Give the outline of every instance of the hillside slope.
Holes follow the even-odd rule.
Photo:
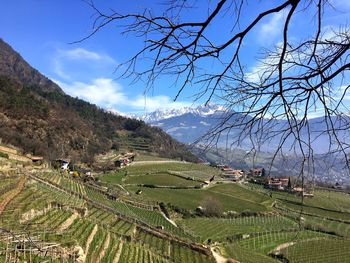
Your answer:
[[[118,142],[119,133],[126,134],[127,140],[141,139],[146,142],[150,142],[150,151],[172,158],[181,158],[192,161],[197,160],[182,144],[177,142],[160,129],[148,126],[144,122],[114,115],[103,110],[94,105],[79,99],[70,97],[64,93],[60,87],[34,69],[16,52],[10,46],[0,39],[0,137],[4,142],[12,144],[21,148],[25,151],[44,156],[49,159],[54,159],[60,157],[68,157],[72,159],[91,163],[95,154],[109,150],[113,143]]]

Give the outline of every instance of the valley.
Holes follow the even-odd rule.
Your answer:
[[[156,1],[63,1],[1,1],[0,32],[0,263],[350,263],[350,32],[349,23],[350,5],[341,0],[229,1],[225,0],[203,1],[180,0]]]
[[[268,190],[261,185],[248,182],[233,182],[224,178],[220,169],[201,164],[156,157],[141,151],[136,153],[135,160],[129,165],[114,171],[94,173],[95,181],[85,180],[84,173],[74,177],[72,173],[50,168],[45,163],[38,165],[1,157],[1,224],[0,259],[5,262],[12,260],[36,262],[114,262],[268,262],[329,262],[347,262],[350,258],[350,254],[348,250],[350,233],[350,199],[348,193],[338,192],[333,189],[315,189],[314,198],[305,198],[303,203],[300,196],[286,192]],[[207,185],[207,183],[214,175],[214,179]],[[328,247],[322,251],[319,247]]]

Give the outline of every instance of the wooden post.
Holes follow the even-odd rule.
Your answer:
[[[9,237],[7,237],[6,248],[5,261],[5,262],[9,262],[7,261],[8,259],[8,247]]]

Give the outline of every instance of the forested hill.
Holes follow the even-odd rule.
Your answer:
[[[65,94],[60,87],[34,69],[16,52],[10,46],[0,39],[0,137],[3,142],[12,144],[30,153],[44,156],[49,159],[54,159],[60,157],[68,157],[72,159],[92,163],[94,155],[111,149],[112,145],[122,141],[136,141],[151,142],[148,149],[165,157],[176,158],[181,158],[186,160],[195,161],[196,157],[189,153],[184,145],[174,140],[160,129],[148,126],[144,122],[114,115],[103,110],[92,104]]]

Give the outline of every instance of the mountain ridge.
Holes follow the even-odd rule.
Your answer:
[[[210,104],[206,106],[203,105],[195,107],[183,107],[176,109],[160,109],[150,113],[144,115],[139,118],[145,121],[145,122],[150,123],[159,121],[171,118],[176,117],[189,113],[200,116],[204,116],[213,115],[217,113],[218,112],[222,112],[222,113],[226,112],[226,110],[224,106],[214,104]]]
[[[251,116],[236,113],[221,106],[210,105],[206,107],[206,111],[202,112],[203,107],[199,107],[184,111],[184,113],[179,112],[173,116],[166,117],[158,110],[155,115],[151,113],[148,118],[142,118],[148,123],[153,126],[159,127],[176,139],[184,143],[192,143],[197,141],[208,134],[211,130],[219,126],[224,119],[230,124],[237,122],[235,128],[230,128],[230,132],[224,134],[217,142],[218,147],[226,147],[227,143],[229,145],[243,134],[244,136],[240,140],[239,144],[233,147],[247,150],[251,149],[252,145],[248,131],[244,130],[244,125],[240,126],[237,124],[242,120],[247,121]],[[259,135],[262,138],[267,138],[260,145],[262,151],[271,152],[278,148],[281,138],[279,131],[289,128],[287,119],[263,119],[262,125],[266,126],[266,131]],[[332,145],[334,141],[330,141],[326,133],[328,122],[322,117],[318,117],[307,120],[310,128],[311,142],[314,149],[315,153],[326,153]],[[344,129],[345,125],[349,126],[350,118],[347,114],[340,116],[331,116],[335,129],[339,129],[337,136],[346,143],[350,135],[349,131]],[[290,135],[285,142],[285,149],[289,149],[292,145],[294,139]],[[304,140],[308,138],[308,131],[306,126],[299,131]],[[259,128],[253,125],[252,128],[253,139],[257,141],[260,139],[253,133]]]
[[[166,157],[177,158],[193,161],[198,160],[187,150],[184,145],[171,138],[168,134],[157,128],[146,125],[143,121],[127,118],[110,113],[92,104],[65,94],[59,86],[32,67],[15,51],[1,39],[0,44],[0,137],[5,142],[21,148],[26,152],[43,156],[50,160],[60,157],[69,157],[74,160],[93,163],[96,154],[110,150],[112,146],[119,142],[142,141],[149,144],[150,151]]]
[[[0,75],[10,77],[17,80],[22,83],[26,83],[26,85],[39,85],[43,89],[49,91],[56,91],[62,94],[64,94],[63,90],[55,83],[48,78],[43,75],[37,70],[32,67],[24,60],[20,54],[16,51],[1,38],[0,39]]]

